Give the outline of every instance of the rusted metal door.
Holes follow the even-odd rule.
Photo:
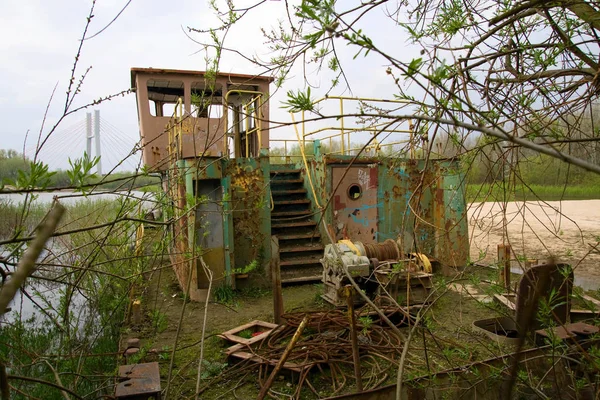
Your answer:
[[[333,228],[337,241],[345,238],[366,243],[377,243],[378,219],[378,166],[373,164],[349,167],[346,172],[347,166],[331,166],[332,185],[330,189],[334,192],[333,205]]]
[[[214,279],[221,279],[225,277],[226,267],[224,239],[224,223],[222,203],[223,193],[223,188],[219,179],[206,179],[196,181],[196,196],[203,199],[197,203],[195,224],[196,234],[196,245],[201,247],[206,264],[210,266]],[[198,266],[198,288],[204,289],[208,287],[209,279],[203,271],[201,266]]]

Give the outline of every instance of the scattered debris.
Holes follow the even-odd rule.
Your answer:
[[[287,314],[283,316],[287,323],[255,338],[247,339],[227,349],[226,354],[232,358],[242,360],[235,368],[242,369],[249,364],[261,366],[258,381],[262,382],[266,377],[267,370],[262,366],[272,366],[299,374],[295,391],[294,398],[300,398],[301,390],[308,389],[320,397],[312,382],[311,372],[328,370],[328,374],[320,374],[320,379],[328,379],[335,393],[339,393],[346,385],[356,383],[356,374],[359,373],[364,389],[368,390],[378,387],[396,372],[397,363],[404,345],[399,338],[385,326],[378,315],[364,306],[356,311],[356,340],[358,363],[354,361],[351,327],[348,316],[343,310]],[[388,307],[385,311],[385,315],[400,326],[409,322],[406,311]],[[220,335],[228,340],[232,337],[230,332],[236,332],[258,325],[253,323],[243,325]],[[292,339],[299,330],[297,341],[291,348]],[[304,320],[306,325],[302,333],[299,329]],[[358,365],[358,371],[354,370],[354,365]]]

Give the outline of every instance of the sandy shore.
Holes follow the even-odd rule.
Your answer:
[[[600,240],[600,200],[579,200],[573,201],[487,203],[471,203],[468,210],[471,259],[491,264],[496,259],[497,245],[504,242],[511,244],[517,264],[526,258],[543,260],[551,256],[555,257],[558,261],[571,263],[575,267],[576,283],[586,289],[595,289],[600,287],[600,247],[594,249]]]

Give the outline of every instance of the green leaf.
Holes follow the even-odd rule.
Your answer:
[[[306,93],[299,90],[295,93],[291,90],[287,92],[288,101],[284,102],[282,108],[288,109],[288,111],[293,113],[301,111],[312,111],[314,108],[314,101],[310,98],[311,94],[310,87],[308,87]]]
[[[423,64],[423,62],[422,58],[416,58],[411,61],[408,66],[407,69],[406,73],[402,75],[407,77],[411,77],[415,75],[419,70]]]

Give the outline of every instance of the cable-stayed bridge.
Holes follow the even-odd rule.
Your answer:
[[[72,160],[83,157],[85,152],[92,158],[100,155],[100,160],[94,172],[101,175],[108,173],[113,170],[120,172],[125,171],[133,171],[140,167],[140,150],[134,152],[138,140],[126,134],[108,121],[100,116],[100,112],[96,110],[93,114],[88,112],[85,117],[68,126],[60,127],[52,133],[39,151],[38,158],[48,165],[51,170],[66,169],[70,168],[68,160]],[[37,141],[30,140],[25,150],[26,157],[33,158],[37,148]]]

